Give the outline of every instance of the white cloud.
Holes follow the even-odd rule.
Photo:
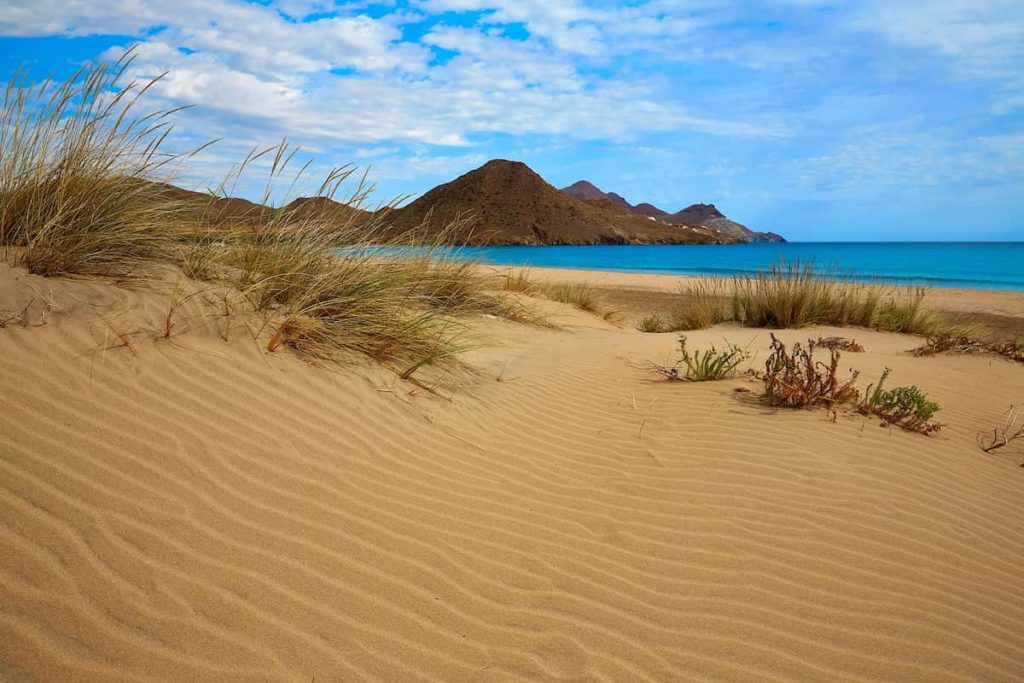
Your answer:
[[[914,2],[893,2],[885,0],[870,0],[853,17],[852,26],[878,33],[895,43],[929,51],[938,56],[952,60],[957,74],[964,78],[1000,81],[1001,85],[993,103],[996,109],[1007,111],[1024,106],[1024,4],[1018,0],[932,0],[926,4]]]

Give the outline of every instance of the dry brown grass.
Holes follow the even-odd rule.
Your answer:
[[[11,260],[38,275],[110,275],[123,277],[135,274],[140,268],[167,257],[170,244],[166,228],[176,209],[165,201],[150,180],[170,178],[170,164],[179,158],[162,151],[174,110],[138,114],[138,101],[153,83],[122,82],[133,58],[130,52],[113,64],[101,63],[84,67],[65,81],[31,84],[24,68],[8,82],[0,110],[0,245]]]
[[[453,225],[415,250],[401,250],[419,235],[415,230],[395,239],[386,223],[389,213],[359,211],[373,189],[364,178],[355,180],[353,167],[334,168],[310,194],[318,199],[295,211],[270,208],[282,185],[289,187],[282,205],[305,184],[308,164],[295,171],[297,149],[285,143],[253,151],[222,181],[206,202],[168,187],[170,163],[188,160],[162,152],[172,110],[139,115],[139,100],[153,83],[123,83],[132,53],[115,63],[87,66],[66,81],[30,85],[24,70],[8,83],[0,115],[0,247],[5,257],[37,274],[147,277],[153,263],[177,263],[186,275],[238,293],[247,310],[263,317],[268,351],[287,346],[317,360],[339,360],[351,353],[362,353],[394,367],[405,378],[425,365],[449,361],[470,344],[470,321],[483,314],[531,322],[531,312],[509,296],[490,294],[471,264],[443,258],[446,237],[462,225]],[[270,167],[259,204],[227,199],[240,179],[258,166]],[[170,302],[159,336],[168,339],[182,331],[180,297]],[[256,207],[258,215],[223,208],[239,205]]]
[[[780,262],[753,275],[739,275],[727,280],[702,278],[683,286],[670,321],[671,328],[678,330],[701,329],[724,322],[735,322],[753,327],[778,328],[796,328],[813,325],[857,326],[896,332],[927,334],[934,332],[939,324],[938,316],[923,304],[927,293],[921,288],[891,290],[885,297],[880,287],[861,284],[849,277],[840,277],[836,272],[820,272],[812,262]]]
[[[528,271],[524,270],[518,270],[506,273],[503,277],[502,289],[506,291],[527,294],[533,294],[538,291],[538,287],[530,278]]]

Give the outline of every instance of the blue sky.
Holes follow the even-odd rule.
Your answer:
[[[1024,3],[1019,0],[852,0],[848,2],[653,0],[410,0],[394,2],[325,2],[318,0],[90,0],[0,0],[0,67],[5,81],[23,61],[35,77],[66,74],[87,59],[117,57],[127,46],[139,45],[132,76],[143,78],[168,72],[152,92],[153,104],[195,104],[178,117],[176,145],[223,137],[182,176],[184,185],[210,182],[253,147],[289,138],[325,166],[349,162],[370,167],[380,200],[424,191],[497,157],[523,160],[557,187],[585,178],[636,203],[648,201],[671,211],[694,202],[712,202],[737,221],[799,240],[938,239],[1024,239]]]

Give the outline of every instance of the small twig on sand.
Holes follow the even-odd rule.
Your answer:
[[[1011,405],[1002,426],[993,428],[990,435],[987,431],[980,431],[977,438],[979,447],[987,454],[1006,446],[1018,439],[1024,439],[1024,404],[1015,405]]]

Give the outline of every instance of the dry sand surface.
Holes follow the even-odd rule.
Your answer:
[[[479,333],[491,341],[430,393],[362,362],[344,370],[316,368],[285,352],[263,354],[241,327],[226,334],[201,296],[187,302],[172,340],[154,340],[166,312],[168,294],[86,281],[43,280],[0,265],[0,318],[32,305],[0,332],[0,681],[417,681],[603,680],[1012,681],[1024,680],[1024,451],[984,455],[975,444],[977,430],[996,424],[1009,403],[1024,401],[1024,365],[986,356],[911,357],[916,337],[822,328],[781,333],[788,342],[828,333],[855,336],[868,352],[844,355],[842,363],[862,370],[862,387],[890,365],[895,383],[917,383],[942,405],[943,431],[927,438],[850,415],[767,409],[755,400],[760,384],[747,378],[698,385],[660,381],[645,365],[671,359],[676,337],[638,333],[549,302],[565,329],[550,330],[482,319]],[[765,331],[723,327],[689,334],[691,348],[730,339],[751,344],[762,364],[769,340]],[[1024,311],[1021,295],[998,295],[1010,310]],[[642,286],[643,276],[614,276],[627,286]]]

